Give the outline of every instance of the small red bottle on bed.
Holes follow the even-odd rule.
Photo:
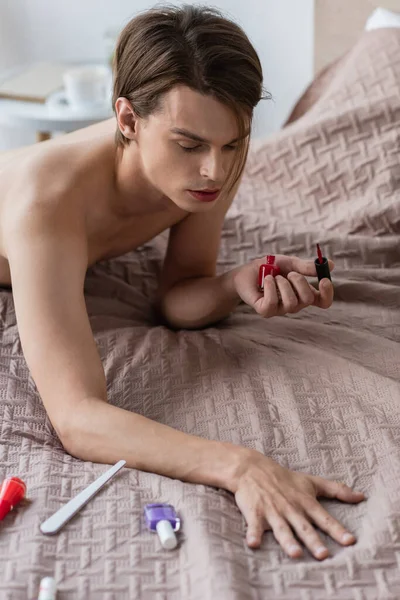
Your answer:
[[[0,491],[0,521],[13,509],[15,505],[19,503],[25,495],[26,491],[26,485],[20,478],[16,477],[12,477],[4,480],[1,486]]]
[[[259,269],[258,285],[261,291],[265,290],[264,289],[264,280],[267,275],[271,275],[274,277],[280,274],[280,270],[279,266],[275,264],[275,255],[267,255],[266,260],[266,264],[262,264]]]

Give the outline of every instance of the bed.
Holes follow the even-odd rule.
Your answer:
[[[219,273],[267,253],[282,253],[314,258],[317,241],[334,261],[335,302],[327,312],[311,308],[294,315],[264,320],[243,304],[225,321],[200,331],[172,331],[155,323],[151,305],[167,241],[165,234],[119,258],[98,263],[88,271],[85,284],[87,308],[106,373],[110,402],[189,433],[256,448],[288,468],[342,481],[368,495],[366,501],[354,506],[326,499],[321,504],[359,538],[356,545],[344,549],[321,532],[332,557],[320,563],[306,549],[301,560],[288,559],[269,531],[257,551],[246,547],[244,521],[230,492],[125,468],[56,536],[43,536],[38,527],[51,514],[108,468],[104,465],[76,460],[64,451],[48,419],[23,358],[10,290],[0,291],[0,478],[18,474],[27,484],[27,499],[0,523],[0,600],[35,599],[42,576],[56,577],[59,600],[259,600],[272,597],[277,600],[369,600],[400,597],[400,170],[400,29],[365,32],[347,52],[324,69],[299,100],[285,127],[252,149],[238,196],[226,218],[218,263]],[[143,525],[142,512],[146,502],[169,502],[176,507],[183,521],[177,550],[166,552]]]

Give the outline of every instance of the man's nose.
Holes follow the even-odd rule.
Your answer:
[[[226,167],[224,158],[220,152],[210,152],[203,162],[201,166],[200,172],[202,177],[206,178],[214,182],[218,185],[222,185],[225,179]]]

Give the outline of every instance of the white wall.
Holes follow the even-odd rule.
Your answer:
[[[4,69],[33,61],[46,60],[102,60],[105,55],[103,36],[105,30],[110,27],[121,27],[138,12],[155,5],[151,0],[11,0],[0,0],[0,71]],[[217,7],[243,27],[259,54],[263,66],[265,87],[273,94],[273,101],[262,101],[256,110],[253,137],[263,137],[279,128],[299,95],[312,78],[313,60],[313,0],[216,0],[212,2],[205,1],[201,3]],[[0,128],[0,150],[34,142],[34,133],[8,128]],[[182,1],[176,0],[170,3],[180,5]]]

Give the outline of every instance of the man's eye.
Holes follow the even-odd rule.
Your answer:
[[[190,147],[183,146],[180,144],[178,145],[186,152],[192,152],[198,149],[199,148],[201,148],[201,145]],[[229,145],[225,148],[232,151],[237,150],[237,146]]]
[[[189,147],[183,146],[179,144],[180,148],[181,148],[186,152],[190,152],[194,151],[199,148],[201,147],[199,146]]]

